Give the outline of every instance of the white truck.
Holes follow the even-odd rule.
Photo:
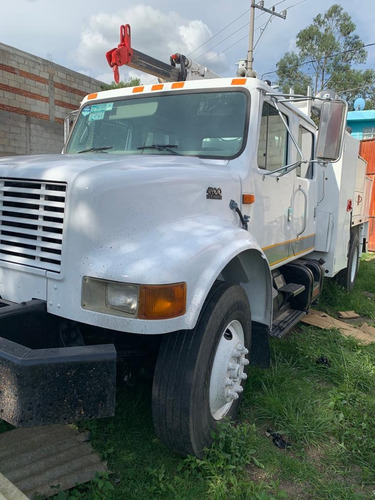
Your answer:
[[[180,58],[180,63],[164,71],[164,83],[105,91],[86,96],[61,155],[3,158],[0,167],[0,417],[18,427],[113,415],[115,406],[116,361],[119,356],[137,369],[145,358],[156,358],[152,397],[153,419],[157,436],[177,453],[202,455],[204,448],[210,445],[212,429],[225,417],[236,417],[250,362],[265,367],[269,361],[268,336],[282,336],[296,324],[322,292],[323,278],[340,274],[347,288],[352,288],[367,235],[366,186],[362,161],[358,157],[358,142],[345,133],[346,104],[326,94],[320,101],[320,130],[309,116],[310,98],[277,94],[271,86],[256,78],[206,78],[205,70],[193,67],[198,79],[186,80],[188,61]],[[108,57],[115,69],[124,61],[113,53]]]

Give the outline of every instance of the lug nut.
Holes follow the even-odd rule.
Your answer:
[[[232,390],[228,390],[228,396],[232,399],[238,399],[239,397],[238,393]]]
[[[237,384],[236,383],[234,390],[235,391],[238,393],[242,393],[244,389],[243,388],[241,385]]]

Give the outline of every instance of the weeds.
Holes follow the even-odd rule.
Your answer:
[[[141,384],[131,389],[121,389],[118,393],[116,414],[114,418],[81,423],[77,427],[89,431],[92,445],[107,462],[112,474],[98,476],[92,481],[66,492],[56,490],[55,500],[147,500],[151,499],[174,500],[280,500],[284,498],[292,500],[355,500],[375,498],[375,344],[364,346],[334,330],[325,331],[309,326],[299,326],[287,338],[271,340],[272,361],[270,369],[262,370],[252,367],[244,395],[239,422],[235,425],[225,422],[218,427],[213,445],[201,460],[194,457],[180,458],[168,450],[156,439],[152,426],[149,385]],[[320,307],[334,315],[339,310],[353,310],[375,320],[375,260],[363,262],[355,289],[349,294],[333,282],[327,282]],[[278,449],[266,433],[268,427],[282,434],[292,447]],[[10,426],[0,422],[0,433],[9,430]]]
[[[354,310],[362,316],[375,320],[375,301],[374,297],[375,291],[375,267],[372,253],[370,258],[370,254],[365,254],[362,260],[355,287],[349,294],[345,289],[338,285],[334,279],[329,280],[325,280],[323,293],[319,301],[319,308],[331,314],[335,314],[339,310]]]
[[[66,491],[60,490],[60,485],[52,485],[51,489],[58,492],[53,496],[54,500],[112,500],[114,497],[114,492],[115,488],[109,477],[111,473],[107,472],[103,472],[101,473],[97,473],[94,479],[85,485],[79,485],[74,489]],[[38,496],[34,496],[34,500],[41,500],[45,497]]]

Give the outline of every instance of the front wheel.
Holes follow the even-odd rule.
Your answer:
[[[212,431],[223,418],[236,418],[245,380],[251,341],[251,320],[249,303],[246,294],[240,286],[217,283],[208,297],[197,325],[193,331],[183,331],[166,335],[161,346],[155,370],[152,401],[154,426],[157,435],[163,443],[181,455],[191,454],[202,457],[204,449],[212,443]]]

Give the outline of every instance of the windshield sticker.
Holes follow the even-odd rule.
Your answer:
[[[91,111],[91,106],[86,106],[86,107],[82,109],[82,114],[83,116],[87,116]]]
[[[111,111],[113,108],[114,104],[113,102],[109,102],[107,103],[95,104],[91,106],[91,110],[92,112],[107,111]]]
[[[101,112],[91,112],[89,117],[89,121],[103,120],[105,113],[104,111],[99,111]]]

